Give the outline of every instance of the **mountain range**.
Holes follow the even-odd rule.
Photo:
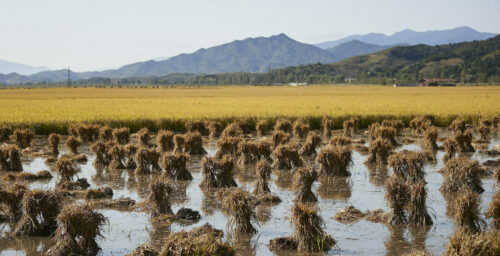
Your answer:
[[[364,35],[353,35],[338,40],[325,42],[314,45],[323,49],[328,49],[349,41],[356,40],[370,44],[381,45],[393,45],[402,44],[415,45],[419,44],[434,45],[438,45],[462,42],[467,42],[477,40],[484,40],[497,35],[492,33],[479,32],[469,27],[464,26],[448,30],[441,30],[418,32],[407,29],[388,36],[380,33],[372,33]]]
[[[267,37],[248,38],[243,40],[239,40],[206,49],[202,49],[190,54],[182,54],[168,58],[135,63],[124,66],[118,69],[90,72],[71,72],[72,81],[94,78],[97,82],[101,79],[120,79],[134,77],[159,77],[171,74],[217,74],[237,72],[252,72],[261,73],[271,70],[316,63],[335,63],[356,56],[378,52],[401,45],[412,45],[417,43],[426,42],[431,45],[441,42],[445,44],[453,43],[458,40],[467,41],[479,40],[484,37],[490,37],[495,34],[478,32],[466,27],[443,31],[415,32],[407,30],[388,36],[381,34],[372,34],[361,36],[353,36],[339,40],[315,45],[306,44],[296,41],[284,34]],[[54,71],[45,71],[29,75],[23,75],[16,73],[0,74],[0,83],[6,84],[38,83],[43,82],[50,83],[65,82],[67,78],[67,70],[58,70]]]
[[[23,75],[29,75],[34,74],[40,72],[49,70],[49,68],[45,67],[34,67],[14,62],[3,60],[0,59],[0,73],[2,74],[17,73]]]

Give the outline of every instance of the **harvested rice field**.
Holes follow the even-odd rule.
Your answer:
[[[86,122],[108,124],[117,127],[126,126],[135,131],[145,126],[152,130],[166,129],[183,132],[185,120],[214,119],[228,123],[236,119],[244,118],[252,121],[261,118],[274,120],[278,117],[303,118],[314,128],[319,128],[319,121],[326,115],[336,120],[337,128],[341,128],[342,121],[352,116],[358,117],[361,127],[367,128],[370,123],[388,118],[401,120],[407,124],[413,117],[430,114],[435,117],[435,125],[448,126],[455,117],[460,116],[470,121],[476,121],[482,117],[500,116],[500,86],[469,87],[413,87],[367,86],[340,86],[276,87],[252,86],[153,88],[63,88],[9,89],[0,90],[0,123],[7,123],[14,127],[30,127],[38,133],[47,135],[51,132],[65,133],[72,122]]]
[[[494,255],[499,250],[500,206],[500,135],[498,117],[471,123],[458,118],[447,127],[436,127],[434,116],[420,116],[405,125],[403,121],[387,120],[362,129],[358,119],[352,118],[338,125],[333,119],[321,118],[316,131],[306,121],[279,119],[276,123],[262,122],[252,123],[241,121],[229,124],[200,121],[186,122],[185,132],[139,130],[133,133],[127,127],[114,129],[106,126],[73,123],[64,134],[41,135],[29,129],[16,129],[3,124],[0,128],[0,255],[292,255],[408,255]],[[373,88],[384,91],[390,88]]]

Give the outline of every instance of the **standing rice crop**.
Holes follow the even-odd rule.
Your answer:
[[[332,134],[334,127],[334,121],[327,117],[323,117],[322,121],[321,122],[322,126],[323,134],[324,137],[328,137]]]
[[[69,149],[71,153],[77,155],[78,153],[78,148],[81,144],[83,142],[79,139],[73,136],[69,136],[67,139],[65,144]]]
[[[310,131],[307,136],[306,140],[299,151],[299,154],[302,155],[310,156],[316,154],[316,148],[320,146],[322,140],[320,136],[317,132],[313,131]]]
[[[293,123],[292,127],[293,135],[298,138],[302,138],[306,137],[310,129],[309,124],[305,123],[302,119],[298,119]]]
[[[174,147],[173,136],[174,138],[174,133],[170,131],[164,130],[160,130],[157,135],[156,138],[156,144],[158,145],[159,149],[161,152],[165,152],[172,151]]]
[[[330,235],[326,234],[323,230],[324,223],[316,208],[311,208],[301,204],[296,203],[291,210],[292,213],[291,220],[295,228],[293,236],[297,243],[297,250],[300,252],[326,252],[337,243]]]
[[[352,163],[352,150],[347,146],[327,146],[322,148],[316,158],[316,160],[321,166],[320,173],[324,175],[343,176],[350,176],[349,167]]]
[[[295,192],[296,196],[294,200],[297,202],[317,202],[318,200],[316,196],[312,191],[312,186],[318,178],[318,174],[315,170],[307,168],[299,168],[295,173],[293,178],[294,178],[292,187]]]
[[[256,223],[255,203],[255,198],[245,191],[241,189],[233,189],[226,195],[222,201],[222,206],[228,211],[231,216],[230,220],[228,221],[228,225],[234,233],[245,234],[252,234],[257,232],[252,223]]]
[[[60,141],[60,137],[58,134],[52,133],[51,133],[48,138],[49,146],[50,144],[51,154],[56,155],[60,154],[58,149]]]
[[[128,127],[125,127],[121,128],[117,128],[113,129],[112,134],[114,139],[117,143],[121,145],[125,145],[129,143],[130,133],[130,131]]]

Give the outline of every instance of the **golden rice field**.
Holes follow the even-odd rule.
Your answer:
[[[436,115],[436,125],[445,125],[457,115],[470,119],[500,115],[500,86],[469,87],[399,88],[384,86],[367,86],[320,86],[298,87],[189,87],[167,88],[55,88],[33,89],[10,89],[0,90],[0,122],[16,126],[30,126],[42,133],[52,130],[64,130],[70,122],[85,122],[108,123],[112,125],[145,126],[156,126],[164,128],[183,129],[183,122],[188,119],[218,119],[223,121],[238,118],[268,118],[273,119],[277,117],[304,118],[310,121],[313,128],[319,118],[325,115],[340,119],[350,116],[360,116],[362,126],[386,117],[399,118],[407,122],[411,117],[426,114]]]

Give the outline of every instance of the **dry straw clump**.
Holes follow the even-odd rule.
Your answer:
[[[296,119],[298,120],[294,121],[292,129],[293,133],[294,136],[298,138],[305,138],[308,134],[310,128],[309,124],[305,123],[302,119]]]
[[[22,149],[23,149],[27,148],[31,146],[31,142],[35,135],[33,131],[29,129],[16,129],[13,134],[15,140],[17,145]]]
[[[173,137],[174,145],[173,153],[183,153],[184,151],[185,138],[184,135],[178,134]]]
[[[322,121],[321,122],[322,126],[323,134],[324,137],[328,137],[331,136],[334,129],[334,121],[327,117],[323,117]]]
[[[301,204],[295,204],[290,211],[292,212],[291,221],[295,228],[294,233],[294,237],[297,242],[297,248],[298,252],[326,252],[336,244],[336,241],[322,230],[324,225],[323,220],[315,208],[311,208]]]
[[[216,145],[217,143],[218,150],[215,155],[215,158],[220,159],[226,155],[229,155],[235,158],[237,157],[238,147],[239,143],[244,140],[243,139],[239,137],[222,137],[217,141]]]
[[[135,163],[134,157],[137,152],[138,148],[134,145],[129,143],[124,148],[127,160],[126,161],[125,168],[131,170],[136,168],[137,166],[136,161]]]
[[[160,130],[157,135],[156,138],[156,143],[158,146],[160,151],[163,152],[168,152],[173,150],[174,148],[174,143],[173,139],[174,137],[174,133],[170,131],[164,130]]]
[[[144,175],[149,175],[151,172],[150,164],[151,166],[150,158],[150,154],[148,149],[146,148],[139,148],[136,153],[135,156],[135,161],[137,166],[135,170],[135,174]]]
[[[27,189],[26,186],[18,184],[13,184],[4,187],[0,187],[0,220],[6,219],[12,222],[17,222],[21,218],[23,213],[21,207],[21,202]]]
[[[448,129],[453,131],[455,132],[459,131],[464,132],[466,130],[467,126],[464,120],[463,120],[459,118],[453,120],[451,124],[449,125]]]
[[[222,132],[223,128],[222,124],[219,122],[214,121],[210,122],[208,127],[209,131],[209,138],[212,140],[218,139],[220,136]]]
[[[67,139],[65,144],[69,149],[72,154],[77,155],[78,153],[78,148],[81,144],[83,142],[79,139],[73,136],[69,136]]]
[[[109,145],[102,141],[98,141],[96,142],[90,146],[90,151],[94,153],[96,156],[96,157],[93,163],[96,165],[108,165],[109,161],[108,153],[108,149],[107,146]]]
[[[333,218],[342,223],[351,223],[355,222],[361,218],[365,217],[365,213],[364,213],[358,209],[351,205],[348,205],[347,207],[337,212]]]
[[[443,143],[443,147],[445,151],[445,153],[443,157],[443,162],[446,162],[451,159],[455,158],[455,156],[458,150],[458,146],[454,139],[450,138],[446,138]]]
[[[327,146],[322,148],[316,158],[316,161],[321,165],[320,172],[322,175],[345,176],[350,176],[349,167],[352,163],[352,151],[349,147],[345,146]]]
[[[61,211],[57,218],[58,227],[54,239],[56,243],[47,253],[49,255],[61,256],[66,255],[96,255],[101,249],[97,243],[96,239],[103,238],[102,233],[102,229],[106,221],[104,215],[94,210],[87,205],[83,204],[74,204],[72,205],[66,205]]]
[[[405,127],[403,122],[400,120],[383,120],[381,124],[384,127],[390,127],[395,129],[396,131],[396,135],[399,135],[404,128]]]
[[[359,121],[357,118],[350,118],[352,119],[346,120],[343,123],[343,135],[347,137],[351,137],[353,136],[357,133],[358,129],[358,125]]]
[[[228,137],[241,137],[243,134],[243,132],[239,124],[237,123],[232,123],[225,127],[221,134],[221,138]]]
[[[248,164],[254,163],[258,160],[259,156],[258,148],[256,142],[253,142],[244,140],[238,143],[237,156],[238,154],[238,163],[240,166],[244,166]]]
[[[411,183],[416,183],[424,180],[425,176],[423,169],[425,163],[420,153],[415,152],[411,151],[403,151],[394,154],[389,157],[389,161],[388,165],[393,168],[394,174],[404,181],[408,181]]]
[[[159,164],[160,159],[161,157],[161,153],[154,148],[152,148],[148,150],[148,154],[149,162],[151,165],[152,173],[155,174],[161,174],[162,170],[162,169]]]
[[[285,119],[281,119],[277,120],[274,126],[274,130],[275,132],[280,131],[287,133],[291,133],[292,131],[292,125],[289,120]]]
[[[484,190],[482,187],[482,183],[480,179],[480,174],[481,170],[478,162],[467,158],[461,158],[448,161],[443,169],[443,176],[444,180],[440,189],[443,192],[463,192],[470,191],[478,193],[482,193]]]
[[[479,255],[484,256],[497,256],[500,249],[500,235],[498,231],[494,231],[475,233],[469,232],[463,229],[458,229],[460,230],[455,231],[450,238],[450,240],[446,247],[445,255],[462,256],[475,256]]]
[[[237,185],[233,178],[232,173],[234,166],[234,161],[228,154],[220,159],[217,159],[213,157],[206,157],[201,161],[202,173],[203,177],[199,187],[203,188],[224,188],[237,187]]]
[[[387,140],[381,139],[376,139],[370,143],[368,150],[368,157],[366,161],[364,162],[367,164],[372,164],[385,165],[390,154],[391,154],[392,148],[391,144],[386,141]]]
[[[57,217],[60,211],[60,199],[55,192],[36,190],[29,190],[25,192],[21,203],[23,215],[16,227],[14,231],[15,235],[20,237],[31,236],[48,236],[52,234],[56,231],[57,227],[56,217]]]
[[[125,145],[129,143],[130,135],[130,130],[128,127],[124,127],[122,128],[117,128],[113,129],[112,133],[113,139],[114,137],[115,142],[121,145]]]
[[[436,127],[432,126],[430,126],[424,133],[424,144],[427,149],[431,149],[434,150],[438,149],[437,143],[436,143],[438,136],[438,130]]]
[[[282,169],[290,169],[303,166],[303,162],[299,154],[298,149],[299,145],[292,143],[288,143],[283,145],[278,146],[272,153],[274,161],[273,160],[272,166],[273,168]]]
[[[258,140],[256,146],[257,146],[258,158],[260,159],[264,159],[269,162],[271,163],[272,161],[271,155],[273,150],[272,149],[272,143],[268,140]]]
[[[188,133],[192,133],[197,132],[201,135],[207,135],[207,131],[206,126],[204,121],[197,120],[195,121],[190,121],[186,123],[186,128],[188,132]]]
[[[255,198],[245,191],[241,189],[233,189],[223,198],[222,203],[223,208],[232,216],[228,222],[228,226],[234,233],[247,234],[252,234],[257,232],[252,223],[256,223],[257,221],[255,210]]]
[[[85,200],[98,199],[100,199],[113,196],[113,190],[109,187],[98,187],[100,188],[92,189],[87,189],[84,196]]]
[[[235,251],[229,244],[222,242],[223,235],[222,231],[214,228],[207,223],[200,227],[194,229],[189,232],[182,230],[172,234],[166,238],[165,243],[159,255],[163,256],[176,255],[209,255],[232,256],[236,255]]]
[[[426,202],[427,192],[426,187],[425,189],[426,184],[423,180],[409,186],[410,193],[410,198],[409,209],[410,213],[408,218],[408,222],[412,224],[423,225],[432,225],[433,223],[432,219],[427,210]]]
[[[389,142],[392,145],[397,147],[398,143],[395,138],[397,134],[395,129],[391,127],[386,127],[382,126],[377,123],[373,123],[369,128],[370,139],[374,140],[378,138],[383,139]]]
[[[293,177],[294,178],[292,187],[295,192],[296,196],[294,200],[297,202],[317,202],[318,200],[315,194],[313,193],[312,188],[314,182],[318,180],[318,173],[314,170],[306,168],[299,168],[295,173]]]
[[[12,130],[11,127],[4,125],[0,125],[0,143],[8,143],[10,139],[9,140],[9,136],[12,134]]]
[[[105,141],[112,141],[113,139],[113,129],[108,126],[102,126],[99,130],[99,139]]]
[[[459,152],[465,153],[470,152],[475,152],[475,150],[473,146],[472,147],[473,134],[471,130],[467,128],[467,130],[463,132],[459,130],[455,132],[455,134],[454,139],[458,147]]]
[[[422,117],[417,117],[411,120],[410,123],[410,130],[413,135],[421,135],[428,127],[432,125],[433,118],[430,116],[424,116]]]
[[[480,141],[485,143],[489,142],[490,127],[485,125],[480,125],[477,129],[477,130],[480,135]]]
[[[151,212],[151,217],[157,217],[161,215],[169,214],[169,215],[173,214],[171,207],[170,200],[170,194],[172,193],[173,189],[168,183],[167,181],[161,178],[153,178],[149,185],[149,190],[150,192],[148,198],[148,205]]]
[[[121,210],[125,210],[127,211],[132,209],[136,203],[136,201],[131,199],[127,197],[119,197],[121,198],[113,199],[102,199],[92,200],[87,204],[90,206],[95,209],[108,209]]]
[[[305,143],[304,143],[299,151],[299,154],[302,155],[310,156],[316,154],[316,148],[318,148],[321,144],[322,140],[320,136],[317,132],[313,131],[310,131],[306,139]]]
[[[33,173],[20,172],[16,173],[10,173],[4,174],[1,178],[2,181],[14,182],[19,181],[27,182],[32,181],[39,180],[50,179],[54,176],[48,171],[44,170],[38,172],[33,174]]]
[[[87,142],[94,141],[98,139],[99,135],[100,126],[98,125],[84,124],[73,124],[68,128],[68,132],[71,136],[75,136],[80,138],[83,142]]]
[[[483,220],[479,217],[479,194],[469,191],[459,195],[456,199],[455,206],[456,211],[454,217],[454,221],[457,227],[465,229],[466,231],[476,233],[480,231],[485,224]]]
[[[488,209],[486,213],[485,212],[486,217],[494,219],[493,220],[492,225],[496,230],[500,230],[500,193],[498,190],[494,195],[491,201]]]
[[[344,136],[334,136],[329,142],[330,145],[337,146],[350,146],[352,144],[352,140],[348,137]]]
[[[108,150],[108,155],[110,155],[111,159],[109,166],[110,169],[125,169],[125,166],[123,162],[125,157],[126,152],[124,147],[120,145],[115,145]]]
[[[277,147],[286,143],[289,142],[292,136],[290,134],[280,130],[276,131],[275,130],[272,134],[272,138],[273,148],[277,148]]]
[[[58,149],[60,141],[60,137],[58,134],[52,133],[51,133],[48,138],[48,140],[50,147],[50,151],[52,155],[57,155],[59,154],[59,150]]]
[[[0,149],[0,171],[9,172],[22,172],[23,170],[21,159],[20,150],[18,146],[14,145],[7,145],[5,146],[1,146]]]
[[[271,168],[269,164],[266,160],[261,160],[257,163],[256,168],[256,175],[257,177],[255,186],[253,191],[254,195],[259,195],[267,193],[270,193],[269,185],[268,184],[268,179],[270,178],[271,172]]]
[[[260,120],[258,121],[257,121],[255,129],[257,132],[257,136],[260,137],[265,136],[269,129],[269,127],[266,121],[264,120]]]
[[[408,187],[403,180],[401,180],[397,175],[393,175],[386,181],[385,186],[386,190],[385,197],[391,209],[390,217],[388,223],[395,225],[406,224],[407,220],[406,215],[404,210],[407,205],[409,201],[409,194]]]
[[[201,134],[197,132],[191,132],[184,135],[185,140],[184,144],[185,148],[185,153],[187,153],[191,155],[199,155],[206,154],[206,152],[204,148],[203,147],[203,143]]]
[[[141,128],[137,133],[138,138],[139,142],[139,147],[148,148],[148,149],[152,147],[153,146],[151,142],[151,136],[149,130],[146,128]]]
[[[193,178],[191,174],[188,170],[186,166],[187,166],[188,155],[181,153],[168,153],[163,156],[162,161],[165,171],[165,175],[169,178],[175,180],[192,180]]]

